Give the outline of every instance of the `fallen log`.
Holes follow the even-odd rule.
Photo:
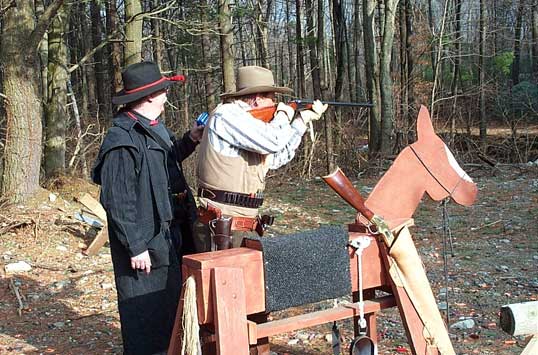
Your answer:
[[[538,301],[532,301],[523,303],[511,304],[502,306],[500,312],[500,324],[502,329],[509,334],[514,336],[523,335],[532,335],[538,333]]]

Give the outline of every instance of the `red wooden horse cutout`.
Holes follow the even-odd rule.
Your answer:
[[[393,164],[377,184],[365,202],[366,206],[374,212],[387,220],[412,217],[425,192],[433,199],[437,201],[450,197],[458,204],[469,206],[475,201],[477,193],[477,187],[463,169],[459,166],[450,150],[446,145],[436,134],[433,128],[429,113],[425,106],[421,106],[417,122],[417,130],[418,140],[403,150],[397,157]]]

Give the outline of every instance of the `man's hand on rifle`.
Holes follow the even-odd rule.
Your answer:
[[[307,110],[300,111],[300,115],[304,123],[307,124],[313,121],[320,119],[323,113],[327,110],[328,106],[327,104],[323,104],[320,100],[315,100],[312,104],[311,108]]]

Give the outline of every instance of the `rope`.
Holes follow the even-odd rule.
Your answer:
[[[185,288],[184,293],[182,323],[183,334],[182,335],[182,346],[181,355],[197,355],[201,354],[201,348],[199,336],[199,326],[197,313],[196,284],[193,276],[190,276],[186,281],[184,286]]]
[[[449,297],[449,286],[448,263],[448,247],[450,247],[450,254],[453,258],[455,256],[453,246],[452,233],[450,227],[450,218],[447,206],[449,199],[448,197],[441,202],[442,208],[443,232],[443,264],[445,284],[445,292],[446,314],[446,322],[448,327],[450,320]]]

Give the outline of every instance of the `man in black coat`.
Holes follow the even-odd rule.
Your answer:
[[[183,174],[181,162],[193,152],[202,135],[203,127],[194,127],[178,139],[158,120],[166,104],[168,88],[172,83],[185,80],[182,76],[168,77],[162,76],[157,65],[150,62],[142,62],[128,66],[122,74],[125,89],[112,99],[114,105],[126,105],[114,118],[113,125],[108,131],[101,146],[92,177],[94,182],[101,185],[100,200],[107,213],[111,253],[117,290],[124,354],[132,355],[165,354],[169,343],[181,289],[181,272],[179,264],[185,240],[192,242],[192,229],[196,216],[194,200]]]

